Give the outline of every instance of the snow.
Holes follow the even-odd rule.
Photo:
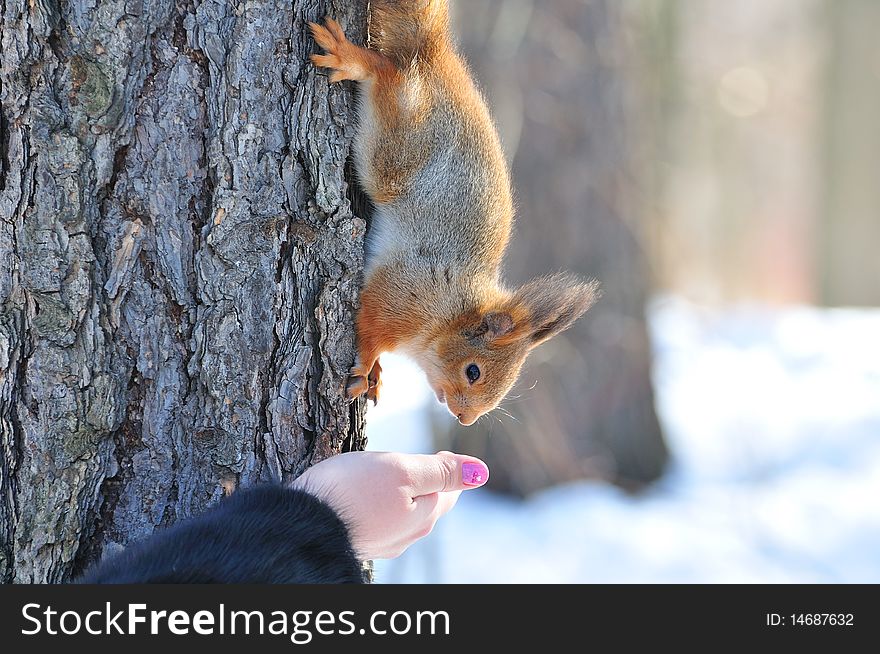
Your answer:
[[[804,307],[773,310],[755,305],[710,311],[671,297],[654,301],[648,311],[655,355],[654,377],[658,410],[674,459],[667,476],[647,492],[634,497],[605,484],[587,481],[552,488],[522,502],[482,489],[463,493],[457,507],[438,523],[433,533],[395,560],[375,562],[378,582],[533,583],[676,582],[880,582],[880,310],[833,310]],[[430,451],[429,411],[441,411],[417,366],[400,357],[383,357],[383,402],[367,414],[370,450]]]

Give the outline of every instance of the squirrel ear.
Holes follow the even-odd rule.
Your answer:
[[[491,341],[508,334],[514,329],[514,321],[511,315],[503,310],[496,312],[490,312],[484,315],[482,322],[486,329],[485,334],[486,339]]]
[[[495,311],[484,314],[480,320],[470,328],[463,331],[463,335],[470,340],[476,340],[478,339],[489,342],[493,341],[512,332],[515,327],[513,317],[506,311]]]
[[[571,326],[583,313],[593,305],[600,295],[597,281],[585,282],[576,276],[568,273],[558,273],[533,279],[515,291],[513,300],[528,310],[529,320],[525,335],[530,341],[532,346],[538,345]]]

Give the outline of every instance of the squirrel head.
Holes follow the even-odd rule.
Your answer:
[[[426,360],[422,361],[429,381],[438,398],[463,425],[471,425],[482,415],[496,408],[515,383],[523,363],[531,350],[567,328],[589,308],[598,297],[597,283],[582,281],[570,274],[555,274],[534,279],[510,293],[502,293],[502,299],[489,303],[486,309],[470,311],[462,315],[436,338]]]

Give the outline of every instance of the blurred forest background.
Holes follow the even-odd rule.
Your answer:
[[[880,305],[880,258],[870,252],[880,241],[880,39],[880,3],[868,0],[558,0],[466,0],[453,3],[458,41],[491,105],[513,169],[518,206],[516,230],[507,265],[507,277],[516,283],[548,269],[571,269],[602,281],[605,297],[574,329],[535,352],[500,415],[463,430],[438,415],[434,427],[436,445],[485,456],[492,466],[495,489],[523,496],[565,480],[599,477],[635,489],[662,476],[669,455],[653,407],[645,304],[652,295],[673,294],[700,305],[759,304]]]

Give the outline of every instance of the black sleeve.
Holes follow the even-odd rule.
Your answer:
[[[362,568],[352,548],[346,526],[332,509],[307,492],[271,485],[237,492],[203,514],[154,535],[95,565],[80,579],[81,583],[364,583]]]

